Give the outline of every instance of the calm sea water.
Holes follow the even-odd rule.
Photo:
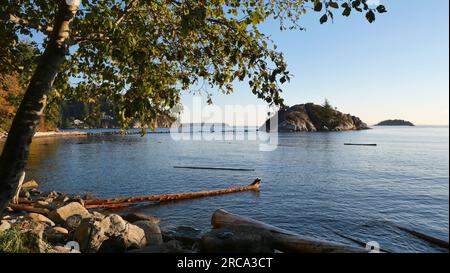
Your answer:
[[[386,250],[397,252],[438,252],[445,251],[399,230],[396,226],[405,227],[447,240],[449,235],[449,127],[412,127],[376,127],[372,130],[353,132],[319,133],[285,133],[279,135],[279,145],[276,150],[269,152],[259,151],[259,142],[254,140],[238,141],[223,140],[207,141],[174,141],[169,134],[149,134],[143,137],[136,136],[78,137],[37,139],[33,142],[27,174],[27,178],[36,178],[45,190],[55,190],[71,193],[93,193],[100,197],[120,197],[217,189],[248,184],[258,177],[263,181],[260,193],[248,192],[156,205],[140,206],[139,211],[161,217],[163,226],[187,225],[206,230],[210,225],[210,217],[215,209],[223,208],[231,212],[247,216],[311,237],[353,244],[338,234],[349,236],[363,242],[376,241]],[[194,166],[253,168],[253,172],[206,170],[174,169],[175,165]],[[377,143],[378,147],[354,146],[344,146],[344,142],[363,143]]]

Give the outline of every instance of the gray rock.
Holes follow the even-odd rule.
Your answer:
[[[66,227],[70,230],[74,230],[78,228],[81,223],[83,219],[82,215],[76,214],[68,217],[65,222],[65,227]]]
[[[64,225],[66,224],[66,220],[71,216],[75,215],[79,215],[83,218],[87,218],[91,216],[90,215],[89,212],[79,203],[77,202],[73,202],[50,212],[48,217],[56,223]]]
[[[31,253],[45,253],[49,250],[49,245],[43,240],[43,236],[45,225],[41,223],[30,220],[24,220],[15,224],[15,227],[18,227],[22,231],[24,247],[28,249]]]
[[[26,219],[33,220],[31,221],[39,222],[45,224],[49,226],[54,226],[55,224],[54,222],[45,216],[41,214],[35,213],[28,213],[30,214],[26,215]]]
[[[34,180],[29,180],[31,181],[24,182],[21,187],[23,188],[21,189],[29,189],[38,188],[39,184]]]
[[[132,212],[134,213],[129,213],[125,215],[121,215],[123,219],[131,223],[132,223],[143,220],[148,221],[152,223],[157,225],[160,223],[160,219],[156,217],[151,215],[147,215],[142,213],[136,213]]]
[[[243,227],[238,227],[214,229],[209,232],[202,237],[200,243],[200,252],[207,253],[273,253],[273,250],[269,232],[263,230],[242,226]]]
[[[3,232],[11,228],[11,224],[7,221],[5,220],[1,220],[0,223],[0,232]]]
[[[54,227],[45,231],[45,237],[48,242],[53,243],[64,243],[67,241],[69,234],[68,230],[62,227]]]
[[[201,231],[192,227],[186,226],[178,226],[176,228],[164,231],[164,236],[168,238],[176,240],[181,242],[185,247],[192,248],[194,244],[200,240],[201,238]]]
[[[147,243],[147,245],[159,245],[163,243],[163,240],[161,232],[159,225],[153,223],[153,222],[145,220],[141,220],[139,221],[133,222],[133,224],[141,228],[144,232],[146,237]]]
[[[146,239],[145,232],[137,226],[129,223],[124,220],[118,214],[111,214],[101,220],[97,220],[94,218],[85,218],[76,230],[74,234],[75,239],[80,245],[82,252],[96,252],[100,251],[105,252],[121,252],[136,248],[143,248],[146,244]]]

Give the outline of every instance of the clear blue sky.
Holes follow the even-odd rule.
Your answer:
[[[445,0],[380,0],[388,8],[388,13],[379,15],[374,23],[370,25],[361,14],[354,14],[349,18],[335,16],[335,22],[320,25],[318,15],[312,13],[304,16],[301,24],[308,29],[304,32],[296,31],[279,32],[278,25],[272,23],[264,25],[263,30],[271,36],[285,56],[289,69],[294,76],[290,83],[285,86],[283,96],[288,105],[309,102],[322,103],[325,97],[341,111],[357,115],[370,124],[389,118],[400,118],[409,120],[418,124],[449,124],[449,2]],[[214,103],[220,106],[236,104],[263,104],[250,91],[246,84],[238,83],[235,94],[226,96],[212,90]],[[192,94],[183,94],[183,103],[189,108],[192,103]]]

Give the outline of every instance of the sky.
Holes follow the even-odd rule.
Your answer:
[[[283,97],[287,106],[309,102],[321,104],[326,98],[339,110],[359,117],[368,124],[373,124],[386,119],[405,119],[420,125],[449,125],[449,0],[379,0],[388,9],[387,13],[379,15],[374,23],[369,24],[361,14],[353,14],[349,17],[335,16],[334,23],[319,24],[319,14],[306,14],[300,23],[307,31],[280,31],[277,24],[271,22],[264,25],[261,29],[272,38],[283,53],[288,64],[288,70],[294,75],[290,82],[284,85]],[[213,100],[216,107],[224,109],[226,105],[266,105],[252,94],[246,83],[236,83],[234,94],[224,95],[213,89],[206,89],[214,95]],[[187,110],[182,117],[183,122],[201,122],[201,115],[192,112],[194,94],[184,93],[182,97],[182,103]],[[260,125],[268,112],[261,106],[256,115],[251,113],[247,120],[248,125]],[[229,117],[212,118],[205,121],[233,123]],[[203,106],[206,106],[206,97],[202,96]],[[241,125],[237,120],[236,125]]]

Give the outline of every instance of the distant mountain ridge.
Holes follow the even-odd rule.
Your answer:
[[[371,129],[360,118],[347,114],[341,113],[327,103],[323,106],[312,103],[307,103],[305,104],[299,104],[288,108],[282,109],[275,115],[278,117],[278,131],[283,132],[301,132],[330,131],[341,131],[360,130]],[[266,131],[270,130],[269,120],[267,120],[260,130]]]

